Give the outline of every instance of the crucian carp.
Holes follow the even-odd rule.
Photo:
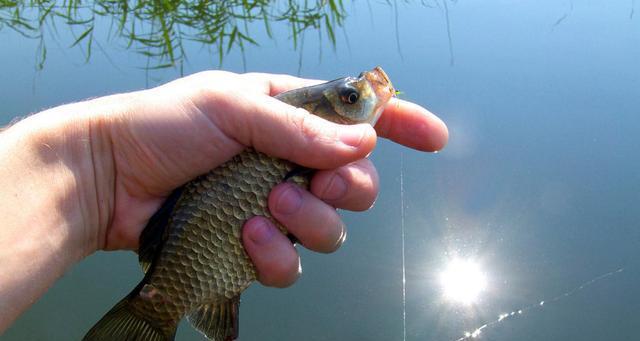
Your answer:
[[[140,237],[139,259],[145,275],[141,282],[88,331],[83,340],[146,340],[150,341],[173,340],[180,320],[185,317],[210,340],[225,341],[237,339],[240,294],[256,279],[256,272],[242,245],[241,228],[246,220],[257,215],[268,217],[285,233],[285,229],[273,219],[268,210],[267,198],[271,188],[284,181],[292,181],[307,189],[309,181],[308,172],[296,172],[300,167],[288,161],[274,158],[249,148],[222,165],[176,189],[149,221]],[[280,93],[276,98],[291,105],[305,109],[310,113],[340,124],[375,123],[395,91],[388,77],[379,66],[372,70],[363,72],[357,77],[340,78],[326,83]]]

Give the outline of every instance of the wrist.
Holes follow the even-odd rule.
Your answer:
[[[0,306],[8,308],[0,317],[0,332],[5,328],[75,262],[81,257],[82,251],[74,242],[77,238],[72,226],[80,220],[78,213],[68,209],[70,205],[62,199],[73,195],[74,187],[74,179],[70,172],[65,170],[64,162],[57,160],[61,152],[53,142],[43,136],[42,123],[34,116],[18,123],[0,134],[0,159],[2,163],[0,170],[0,231],[0,261],[2,272],[12,276],[0,276]]]
[[[17,178],[12,182],[19,187],[16,191],[27,198],[35,207],[26,207],[19,201],[13,210],[25,209],[37,222],[52,241],[51,248],[59,248],[56,254],[67,267],[101,248],[104,242],[103,236],[111,215],[113,179],[110,146],[107,131],[103,127],[102,112],[91,112],[94,107],[90,101],[56,107],[31,116],[21,121],[3,133],[16,156],[13,172],[8,178]]]
[[[72,265],[95,251],[104,247],[106,231],[112,217],[114,172],[109,125],[109,119],[116,108],[124,108],[129,104],[116,96],[58,107],[33,115],[0,132],[0,189],[0,262],[3,272],[12,276],[0,276],[0,306],[8,308],[0,316],[0,334],[15,318],[38,298]]]

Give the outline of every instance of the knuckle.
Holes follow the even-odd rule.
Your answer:
[[[304,114],[299,115],[300,119],[298,129],[302,133],[306,146],[310,146],[320,144],[330,144],[337,140],[337,131],[334,129],[329,129],[326,125],[322,118],[309,114],[306,110],[298,108],[297,110]]]
[[[358,188],[357,199],[359,200],[353,200],[353,209],[357,211],[363,211],[371,208],[377,198],[379,186],[379,177],[377,172],[371,161],[364,159],[354,164],[354,169],[357,174],[352,175],[356,184],[354,187]]]
[[[302,207],[304,206],[305,196],[302,189],[293,184],[284,182],[278,185],[271,190],[268,199],[268,206],[271,213],[277,216],[281,223],[286,223],[289,219],[294,219],[300,215]]]
[[[296,117],[300,118],[297,121],[297,127],[298,129],[306,140],[307,144],[310,144],[321,135],[320,132],[309,113],[302,109],[295,109],[296,113]]]
[[[311,122],[313,118],[311,116],[306,110],[299,108],[294,108],[286,114],[288,123],[293,129],[293,136],[298,136],[297,141],[292,141],[295,147],[289,149],[289,160],[296,160],[308,157],[308,155],[302,155],[304,154],[308,154],[318,138],[321,134],[316,125]]]

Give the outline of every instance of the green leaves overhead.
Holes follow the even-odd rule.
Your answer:
[[[176,67],[185,59],[185,42],[196,42],[209,46],[218,54],[220,63],[231,50],[238,48],[243,52],[246,44],[259,44],[252,36],[249,27],[255,28],[254,22],[261,23],[267,36],[272,39],[273,31],[271,27],[272,22],[286,22],[290,28],[290,37],[296,49],[301,35],[307,29],[325,31],[331,44],[335,46],[336,42],[334,28],[341,25],[346,14],[341,0],[302,0],[298,1],[254,0],[133,0],[96,0],[89,2],[78,0],[34,0],[28,1],[0,0],[0,29],[10,28],[27,37],[40,40],[40,44],[37,65],[42,66],[46,58],[45,37],[57,37],[56,30],[71,29],[75,38],[67,46],[84,49],[86,59],[90,58],[95,36],[124,41],[127,48],[133,48],[150,59],[150,68]],[[111,21],[111,25],[95,25],[105,20]]]

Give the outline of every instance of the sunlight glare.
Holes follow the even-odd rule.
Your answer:
[[[476,303],[479,297],[480,293],[484,291],[487,287],[487,280],[485,275],[477,263],[471,260],[454,259],[447,265],[445,270],[440,275],[440,282],[445,296],[449,301],[470,305]]]

